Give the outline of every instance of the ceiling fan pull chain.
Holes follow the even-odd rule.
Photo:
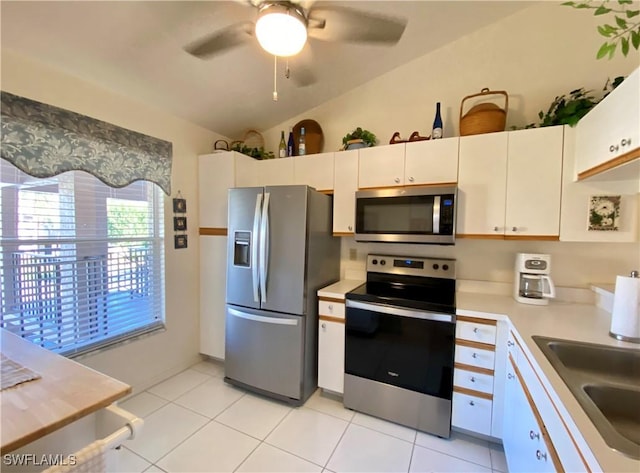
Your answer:
[[[274,86],[273,97],[273,101],[278,101],[277,82],[277,56],[274,56]]]
[[[286,79],[290,79],[290,70],[289,66],[288,57],[286,60],[286,64],[285,75]]]

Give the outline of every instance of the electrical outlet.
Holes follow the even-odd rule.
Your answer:
[[[349,258],[352,262],[353,261],[357,260],[357,250],[356,248],[353,248],[349,249]]]

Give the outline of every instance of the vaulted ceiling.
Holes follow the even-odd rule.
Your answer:
[[[407,19],[407,27],[399,42],[391,47],[329,42],[311,39],[301,54],[289,60],[292,77],[302,71],[301,64],[313,72],[315,83],[301,88],[284,76],[285,60],[278,60],[277,85],[279,101],[272,101],[274,82],[274,58],[262,50],[253,37],[245,44],[206,60],[195,58],[183,50],[186,45],[219,29],[238,22],[256,20],[257,9],[244,1],[4,1],[0,2],[2,47],[47,63],[70,74],[135,99],[155,106],[230,138],[240,137],[249,128],[264,130],[364,83],[384,73],[483,27],[511,15],[533,3],[522,1],[392,1],[302,2],[306,5],[334,5]]]

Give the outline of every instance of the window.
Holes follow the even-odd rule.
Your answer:
[[[0,160],[0,207],[2,211],[0,222],[0,326],[52,351],[66,355],[80,354],[164,326],[164,255],[162,194],[157,186],[147,181],[137,181],[121,189],[109,187],[93,176],[82,171],[71,171],[51,178],[39,179],[27,175],[5,160]]]

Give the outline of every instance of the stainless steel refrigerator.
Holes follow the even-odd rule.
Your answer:
[[[297,405],[302,404],[317,388],[317,340],[318,336],[317,301],[317,289],[339,280],[340,246],[339,239],[332,236],[332,198],[304,185],[229,189],[227,276],[225,335],[225,381]]]

